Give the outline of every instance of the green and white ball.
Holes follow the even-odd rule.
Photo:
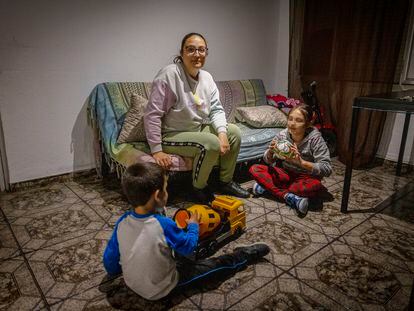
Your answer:
[[[280,159],[291,158],[293,158],[295,154],[292,148],[293,147],[292,143],[286,140],[282,140],[280,141],[279,141],[275,144],[274,153],[275,156]]]

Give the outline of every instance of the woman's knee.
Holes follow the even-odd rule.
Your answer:
[[[213,134],[209,133],[202,133],[201,137],[200,135],[200,140],[199,142],[207,152],[215,152],[219,153],[220,151],[220,142],[217,136]]]
[[[240,144],[241,140],[241,131],[239,127],[237,125],[229,123],[228,125],[227,132],[228,139],[231,144]]]

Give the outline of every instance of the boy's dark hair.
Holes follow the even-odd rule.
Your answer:
[[[163,191],[164,181],[166,177],[166,172],[162,167],[155,163],[147,162],[149,163],[137,163],[132,165],[127,168],[122,177],[122,181],[121,182],[123,191],[129,201],[134,207],[146,204],[153,193],[157,190]]]

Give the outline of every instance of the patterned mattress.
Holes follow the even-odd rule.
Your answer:
[[[241,147],[237,161],[238,162],[244,162],[249,160],[261,158],[271,141],[275,136],[279,132],[284,128],[254,128],[250,127],[243,123],[236,123],[241,130],[242,134],[242,138]]]

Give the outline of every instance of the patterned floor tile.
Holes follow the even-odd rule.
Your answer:
[[[329,186],[340,182],[343,182],[345,174],[346,166],[338,160],[334,158],[331,163],[332,167],[332,174],[328,177],[323,178],[323,182],[325,186]],[[354,170],[356,169],[352,170],[352,176],[354,177],[358,175],[364,171],[360,170]]]
[[[0,262],[6,259],[18,256],[20,254],[18,246],[8,225],[4,222],[0,221]]]
[[[407,274],[407,271],[389,262],[388,258],[378,253],[374,255],[363,251],[359,249],[337,241],[320,250],[320,251],[295,267],[294,268],[296,274],[300,279],[304,283],[329,297],[333,300],[349,309],[356,310],[384,310],[385,308],[395,310],[403,309],[407,306],[411,285],[413,275]]]
[[[85,234],[79,237],[56,244],[50,245],[27,255],[30,266],[43,292],[50,303],[68,298],[76,295],[78,299],[85,300],[90,300],[102,294],[97,287],[102,281],[106,274],[102,262],[102,255],[107,243],[113,231],[105,231],[101,231]]]
[[[190,294],[190,298],[203,310],[223,310],[238,302],[247,295],[264,286],[272,280],[277,275],[283,272],[269,263],[265,261],[247,267],[246,269],[238,272],[231,277],[224,280],[217,281],[217,283],[213,285],[209,284],[203,292],[199,293]]]
[[[15,218],[11,223],[11,227],[15,234],[17,239],[25,252],[29,252],[81,236],[101,229],[105,224],[102,218],[86,204],[82,202],[49,207],[38,208],[36,213],[32,212],[26,214]]]
[[[409,198],[403,198],[392,203],[379,214],[382,215],[387,215],[394,218],[410,223],[412,225],[414,225],[414,210],[413,208],[414,204],[414,200],[409,200]]]
[[[278,209],[285,205],[284,204],[275,200],[272,196],[268,195],[263,195],[265,196],[256,196],[246,199],[246,201],[253,203],[259,206],[265,210],[267,212],[275,212],[280,210]]]
[[[287,274],[273,280],[272,281],[256,291],[245,297],[240,301],[230,307],[229,310],[238,310],[242,311],[247,310],[331,310],[346,310],[341,305],[322,293],[310,287],[304,283]]]
[[[1,195],[0,204],[25,252],[32,270],[52,310],[106,310],[140,308],[147,310],[163,310],[167,308],[174,310],[219,310],[227,308],[239,310],[310,309],[326,310],[401,309],[407,305],[414,274],[414,190],[405,185],[414,182],[414,172],[396,178],[393,167],[378,167],[369,171],[353,170],[349,214],[340,213],[345,166],[334,158],[332,175],[323,181],[334,199],[323,203],[322,209],[312,210],[303,218],[299,218],[294,211],[269,197],[255,197],[244,199],[247,218],[247,230],[236,240],[227,242],[214,256],[230,252],[237,245],[263,241],[269,244],[271,251],[263,260],[226,279],[220,280],[204,290],[192,291],[157,303],[145,301],[126,287],[122,278],[116,278],[110,291],[102,263],[102,253],[111,234],[114,223],[130,207],[123,196],[118,179],[100,179],[91,174],[63,183],[56,182],[28,190]],[[0,309],[27,308],[37,310],[45,308],[27,267],[18,252],[18,248],[5,221],[0,212]],[[178,208],[185,208],[194,204],[175,195],[166,213],[171,217]],[[412,191],[402,198],[395,196],[388,206],[375,207],[396,191]],[[241,184],[247,189],[252,187],[253,180]]]
[[[406,201],[412,203],[414,203],[414,190],[412,190],[405,196],[404,201]],[[412,182],[408,185],[413,186],[409,188],[414,188],[414,182]]]
[[[99,194],[94,198],[90,198],[86,200],[87,204],[99,215],[109,224],[113,225],[118,219],[122,215],[132,207],[126,200],[124,196],[116,192],[108,192],[103,195]]]
[[[100,179],[95,176],[88,176],[86,178],[66,183],[67,187],[69,188],[86,203],[103,219],[112,227],[118,219],[123,213],[131,208],[123,195],[119,179],[114,176],[111,178]]]
[[[249,189],[251,189],[253,185],[256,182],[252,179],[245,181],[239,184],[244,188],[247,189],[251,188]]]
[[[275,212],[268,213],[248,225],[247,231],[236,240],[229,243],[216,253],[218,254],[231,252],[236,245],[241,244],[245,245],[254,243],[259,241],[269,244],[271,251],[265,258],[270,262],[283,270],[289,269],[294,265],[301,261],[326,245],[329,241],[325,235],[290,219]]]
[[[67,207],[65,206],[79,202],[79,197],[76,195],[62,183],[55,183],[45,187],[32,189],[24,191],[9,193],[0,196],[0,204],[5,214],[8,218],[14,218],[33,215],[50,210]]]
[[[321,184],[327,188],[328,188],[337,184],[343,183],[343,177],[337,178],[333,175],[332,175],[328,177],[324,177],[321,182],[323,183]]]
[[[371,187],[367,187],[360,184],[351,180],[351,186],[348,205],[348,212],[353,213],[363,213],[372,214],[378,211],[377,206],[391,195],[389,192],[384,193],[380,193]],[[342,203],[343,184],[338,184],[329,188],[329,193],[334,197],[333,202]]]
[[[141,297],[128,288],[121,277],[109,282],[109,281],[100,284],[93,289],[97,294],[93,297],[87,297],[79,295],[73,295],[66,299],[53,301],[51,304],[51,310],[136,310],[144,310],[148,311],[157,310],[197,310],[199,309],[196,304],[182,294],[179,294],[162,299],[158,301],[150,301]]]
[[[40,294],[22,257],[18,257],[0,262],[0,310],[29,310],[34,308],[41,300]]]
[[[370,214],[362,213],[342,213],[340,210],[341,203],[336,200],[332,202],[324,202],[322,208],[316,211],[309,211],[304,218],[300,218],[285,211],[283,213],[286,217],[291,219],[318,232],[334,237],[339,236],[356,226],[360,224],[368,218]]]
[[[281,269],[273,265],[269,261],[271,255],[267,255],[264,259],[253,265],[248,266],[245,270],[241,271],[226,279],[217,280],[217,282],[212,284],[208,284],[207,288],[191,292],[187,292],[185,295],[190,297],[193,302],[200,306],[201,310],[208,310],[213,309],[218,310],[222,310],[237,302],[246,295],[261,287],[267,282],[284,272]],[[213,256],[219,256],[224,254],[231,253],[236,246],[243,245],[252,243],[245,237],[254,226],[258,226],[266,220],[272,220],[279,217],[276,213],[268,213],[251,221],[255,224],[248,223],[247,231],[241,235],[238,239],[229,242],[219,249]]]
[[[87,199],[89,194],[94,193],[99,193],[104,194],[105,192],[112,191],[120,193],[122,192],[121,188],[120,181],[115,175],[104,178],[100,178],[96,175],[90,175],[76,178],[72,181],[64,183],[75,193],[83,199]]]
[[[351,179],[352,184],[357,184],[359,188],[365,187],[370,190],[377,193],[382,194],[389,196],[395,192],[403,188],[406,184],[410,182],[410,179],[405,177],[399,177],[395,175],[391,175],[384,173],[382,174],[378,172],[374,173],[367,171],[368,172],[363,172]]]
[[[382,164],[378,165],[375,167],[369,170],[371,172],[375,174],[377,173],[391,175],[396,175],[396,170],[397,162],[386,161]],[[407,165],[403,164],[401,172],[401,176],[403,177],[410,178],[414,178],[414,171],[413,169],[408,167]]]
[[[414,225],[385,214],[378,214],[346,234],[340,239],[352,247],[357,248],[374,256],[380,256],[386,258],[389,263],[409,272],[414,274]]]
[[[270,209],[266,207],[261,204],[257,204],[257,202],[252,198],[250,199],[246,199],[244,200],[245,204],[246,218],[247,225],[250,225],[254,220],[258,219],[266,214],[266,213],[273,212],[274,208]]]

